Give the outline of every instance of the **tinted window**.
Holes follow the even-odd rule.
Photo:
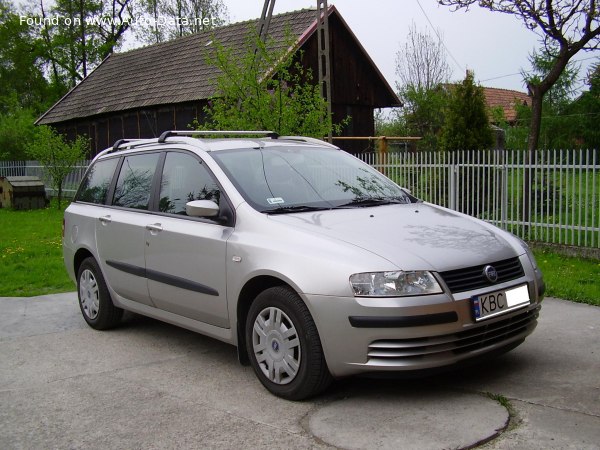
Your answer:
[[[81,184],[76,200],[86,202],[101,204],[105,203],[107,194],[116,166],[118,162],[118,158],[113,158],[96,162],[87,173]]]
[[[167,154],[162,175],[159,208],[161,212],[186,215],[186,203],[193,200],[212,200],[218,204],[220,196],[219,188],[212,176],[202,163],[193,156],[181,153],[171,152]]]
[[[153,154],[136,155],[125,157],[118,179],[112,205],[119,206],[138,209],[148,209],[152,182],[159,156],[158,152]]]

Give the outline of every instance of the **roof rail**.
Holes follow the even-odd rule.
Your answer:
[[[185,131],[183,130],[170,130],[162,133],[158,139],[158,143],[164,143],[169,136],[200,136],[204,135],[209,136],[244,136],[263,135],[274,139],[278,138],[278,134],[272,131],[220,131],[206,130],[208,131],[196,130]]]
[[[150,139],[120,139],[115,142],[112,147],[107,148],[100,152],[94,157],[92,161],[94,161],[103,156],[117,151],[119,150],[130,149],[140,145],[155,143],[158,141],[155,137]]]
[[[333,148],[339,149],[339,147],[333,144],[323,140],[315,138],[310,137],[298,136],[279,136],[279,139],[291,140],[296,141],[304,142],[314,144],[325,145],[330,147]]]
[[[115,142],[112,147],[110,147],[106,153],[111,153],[123,149],[130,149],[140,145],[155,143],[157,142],[157,138],[149,138],[147,139],[120,139]]]

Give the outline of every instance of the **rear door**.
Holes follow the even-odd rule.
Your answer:
[[[149,212],[150,198],[160,152],[132,155],[123,157],[111,202],[111,208],[106,208],[98,218],[96,226],[97,247],[101,265],[110,286],[118,295],[130,300],[146,304],[152,305],[148,292],[145,263],[146,231],[147,224],[152,221],[152,216]]]

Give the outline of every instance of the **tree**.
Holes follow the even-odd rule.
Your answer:
[[[328,135],[331,128],[337,135],[346,120],[339,124],[332,124],[332,118],[328,115],[326,102],[323,98],[310,70],[306,70],[301,63],[302,54],[289,52],[290,45],[284,45],[280,51],[272,51],[255,34],[253,39],[248,40],[243,50],[228,48],[214,42],[215,53],[208,58],[209,63],[217,67],[221,73],[217,80],[217,93],[205,109],[206,119],[200,127],[219,130],[272,130],[281,135],[301,135],[321,138]]]
[[[600,117],[600,105],[596,67],[589,72],[587,83],[590,89],[582,92],[576,99],[572,98],[573,86],[577,78],[578,67],[570,63],[557,82],[549,91],[544,98],[539,143],[539,147],[550,149],[583,148],[599,148],[598,129],[596,123]],[[531,108],[519,106],[516,127],[507,128],[507,142],[510,148],[523,148],[527,141],[526,136],[532,116]],[[532,55],[532,63],[534,70],[533,76],[543,76],[544,70],[552,56],[546,56],[542,53]]]
[[[439,38],[436,40],[427,32],[417,31],[414,21],[409,28],[407,39],[404,45],[396,54],[396,73],[400,79],[399,88],[409,86],[418,91],[427,91],[437,88],[439,85],[448,81],[451,71],[445,57],[445,50],[442,42]]]
[[[132,6],[133,0],[113,0],[109,2],[101,2],[102,6],[102,17],[99,21],[99,28],[98,32],[102,38],[100,50],[100,56],[102,60],[115,50],[119,48],[123,40],[124,35],[131,26],[134,17],[134,11]]]
[[[597,126],[600,121],[600,63],[596,63],[591,69],[588,76],[588,80],[589,90],[585,91],[576,99],[565,108],[564,114],[569,120],[571,134],[572,144],[582,148],[595,149],[600,152],[600,128]]]
[[[9,160],[27,160],[27,148],[31,143],[35,137],[36,129],[34,123],[36,116],[32,109],[20,107],[15,98],[8,107],[7,111],[0,113],[0,150],[2,153],[0,159]]]
[[[547,149],[556,148],[566,148],[574,146],[572,122],[571,118],[565,115],[566,109],[571,102],[575,83],[577,79],[579,68],[575,63],[570,62],[557,80],[544,96],[542,104],[542,113],[538,143],[538,147]],[[534,51],[529,57],[532,67],[532,71],[522,74],[527,83],[537,83],[544,78],[555,62],[552,54],[543,49],[539,51]],[[511,141],[513,136],[521,136],[524,130],[530,129],[533,116],[531,108],[526,107],[518,109],[518,126],[522,130],[510,130],[506,135],[512,135],[507,141]],[[526,145],[527,139],[521,141]]]
[[[490,127],[483,88],[474,84],[474,76],[473,72],[467,72],[465,80],[460,84],[451,87],[451,91],[441,138],[441,148],[448,151],[459,150],[481,150],[489,148],[493,143],[493,137]]]
[[[80,135],[74,142],[67,142],[63,136],[57,133],[51,128],[47,126],[40,126],[33,141],[29,146],[27,151],[30,157],[40,162],[46,169],[50,177],[51,186],[58,192],[58,207],[60,210],[62,197],[62,189],[64,180],[68,174],[72,171],[77,162],[83,160],[89,148],[89,142]]]
[[[41,41],[32,33],[32,29],[25,23],[21,22],[17,13],[11,3],[0,0],[0,87],[0,114],[8,114],[15,108],[32,109],[39,112],[47,106],[48,98],[55,100],[52,87],[44,78],[43,69],[44,60],[41,56]]]
[[[137,14],[138,18],[135,22],[136,37],[145,43],[150,44],[158,43],[221,26],[228,21],[228,10],[222,0],[143,0],[137,3]]]
[[[547,115],[548,111],[555,114],[559,114],[570,102],[575,89],[575,83],[577,79],[579,71],[579,67],[574,62],[569,62],[555,83],[546,93],[543,100],[543,115]],[[544,49],[540,51],[533,51],[529,58],[533,71],[523,74],[524,79],[527,84],[539,84],[542,79],[547,76],[554,64],[554,51],[549,52]]]
[[[403,102],[402,116],[401,121],[404,125],[407,134],[422,136],[423,140],[420,145],[429,148],[435,148],[437,144],[437,138],[444,122],[443,107],[446,102],[446,91],[442,88],[442,84],[447,83],[450,73],[450,68],[446,60],[444,47],[440,39],[436,39],[426,32],[419,32],[413,22],[409,30],[406,42],[396,55],[396,72],[400,80],[396,84],[399,95]]]
[[[404,103],[404,121],[408,135],[419,136],[423,138],[418,145],[420,148],[431,149],[437,149],[439,142],[439,138],[442,131],[445,120],[445,109],[448,102],[448,91],[441,85],[436,88],[428,90],[420,90],[410,87],[405,88],[401,94],[401,97]]]
[[[56,0],[53,6],[47,12],[43,0],[39,0],[39,11],[40,33],[44,43],[44,55],[55,78],[65,80],[71,88],[88,75],[88,73],[119,46],[133,19],[133,12],[130,5],[131,0],[114,0],[107,2],[96,0]]]
[[[556,48],[552,65],[547,74],[542,78],[528,82],[528,88],[532,97],[532,118],[528,141],[528,147],[530,151],[537,149],[540,134],[543,102],[544,95],[548,92],[557,81],[569,62],[579,51],[598,49],[600,44],[600,7],[595,0],[565,0],[559,1],[539,0],[438,0],[439,4],[452,7],[456,10],[462,8],[466,9],[475,4],[494,12],[498,12],[513,15],[522,20],[527,27],[538,34],[545,48],[549,51]]]

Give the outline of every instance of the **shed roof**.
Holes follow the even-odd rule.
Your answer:
[[[39,177],[33,176],[8,176],[3,178],[13,187],[44,187],[44,184]]]
[[[219,70],[207,62],[207,56],[214,47],[212,43],[217,42],[229,48],[242,52],[250,32],[255,31],[259,20],[251,20],[213,29],[162,43],[108,56],[100,65],[37,120],[35,124],[51,124],[118,111],[167,104],[196,101],[209,98],[214,95]],[[284,48],[290,37],[295,40],[294,49],[300,47],[317,31],[316,9],[306,9],[273,16],[269,29],[269,36],[274,43],[273,50]],[[398,103],[397,97],[381,73],[376,69],[382,83],[390,93],[391,103]],[[332,5],[328,14],[339,14]]]

